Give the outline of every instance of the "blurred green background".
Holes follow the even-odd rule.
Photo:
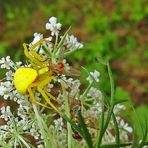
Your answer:
[[[70,62],[75,64],[79,69],[82,65],[90,71],[96,69],[100,71],[101,77],[100,88],[108,94],[110,89],[107,72],[105,67],[95,61],[96,56],[101,58],[104,60],[109,60],[111,65],[116,83],[116,98],[125,99],[127,98],[131,100],[138,111],[140,115],[147,112],[148,98],[148,0],[70,0],[34,0],[30,1],[26,0],[21,1],[19,0],[11,1],[13,0],[0,0],[0,57],[10,55],[14,61],[24,60],[22,43],[26,42],[29,43],[33,40],[33,33],[37,32],[44,33],[46,36],[49,32],[45,30],[45,24],[51,16],[56,16],[63,25],[65,30],[72,25],[71,33],[78,37],[78,39],[84,43],[84,49],[77,52],[70,57],[68,57]],[[82,74],[82,82],[85,78],[85,71],[83,76]],[[1,78],[3,75],[2,69],[0,72]]]

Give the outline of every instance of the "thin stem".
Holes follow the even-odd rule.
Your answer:
[[[100,129],[99,133],[96,144],[96,148],[98,148],[100,146],[101,142],[103,135],[102,137],[103,132],[101,131],[103,131],[104,123],[104,118],[105,108],[103,104],[102,107],[102,111],[101,118]]]
[[[64,83],[65,82],[61,81],[62,88],[64,97],[65,107],[65,113],[67,116],[67,117],[71,118],[70,111],[70,109],[68,99],[64,85]],[[68,137],[68,148],[72,148],[72,131],[70,123],[67,122]]]
[[[111,102],[115,101],[114,100],[114,82],[111,69],[109,63],[107,63],[107,67],[110,81],[111,93]]]
[[[133,143],[128,142],[130,143],[118,144],[105,144],[100,146],[99,148],[114,148],[119,147],[117,148],[129,146]]]
[[[23,144],[28,148],[30,148],[30,147],[26,141],[19,135],[17,136],[20,140],[20,142],[21,140]]]
[[[115,137],[116,135],[115,139],[116,137],[115,141],[116,139],[116,144],[119,144],[120,142],[120,135],[118,125],[117,120],[114,113],[112,115],[115,131]]]
[[[58,34],[56,34],[56,38],[54,48],[55,50],[58,42]]]
[[[81,114],[83,114],[84,107],[85,101],[85,99],[84,101],[85,96],[91,87],[93,83],[90,83],[83,93],[80,97],[81,105]]]

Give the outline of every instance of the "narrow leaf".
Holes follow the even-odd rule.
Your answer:
[[[92,148],[93,146],[92,139],[91,141],[91,136],[88,130],[83,118],[81,114],[81,112],[79,109],[78,113],[78,117],[80,122],[80,126],[82,130],[83,134],[83,136],[89,148]]]

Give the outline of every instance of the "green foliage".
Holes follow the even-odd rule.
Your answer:
[[[144,127],[148,126],[148,121],[147,114],[148,110],[147,106],[143,105],[139,107],[137,107],[135,111],[136,111],[136,113],[134,112],[131,114],[132,120],[135,125],[135,132],[136,132],[138,137],[142,137],[144,133],[144,129],[147,129]],[[148,140],[148,137],[146,137],[146,140]]]

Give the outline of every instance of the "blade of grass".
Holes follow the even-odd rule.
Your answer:
[[[148,134],[147,132],[148,130],[146,118],[145,119],[145,129],[144,127],[145,131],[143,133],[143,137],[138,147],[138,148],[142,148],[143,147]]]
[[[114,89],[115,91],[114,87],[115,89],[114,84],[114,80],[112,74],[112,73],[109,62],[107,62],[107,67],[110,80],[111,94],[111,102],[114,102],[114,92],[115,94]]]
[[[73,128],[78,132],[79,132],[82,137],[83,135],[83,133],[81,129],[78,125],[76,125],[74,121],[70,119],[67,115],[65,115],[63,116],[64,120],[65,120],[70,123]]]
[[[137,145],[136,140],[137,136],[136,138],[136,131],[134,127],[134,130],[133,135],[131,148],[135,148]]]
[[[123,144],[108,144],[104,145],[106,144],[100,146],[99,148],[116,148],[117,146],[117,148],[129,146],[132,144],[130,143],[127,143]]]
[[[100,140],[98,146],[99,147],[101,143],[103,137],[105,133],[111,118],[112,114],[113,114],[114,102],[114,82],[111,69],[108,61],[107,63],[107,68],[109,76],[110,82],[111,91],[111,95],[110,102],[107,104],[109,108],[107,116],[103,129],[101,133]],[[116,138],[119,139],[119,138],[120,137]]]
[[[78,117],[80,122],[80,126],[82,130],[83,134],[83,136],[89,148],[92,148],[93,147],[93,143],[92,142],[91,136],[88,130],[83,118],[81,114],[81,112],[79,109],[78,113]]]

